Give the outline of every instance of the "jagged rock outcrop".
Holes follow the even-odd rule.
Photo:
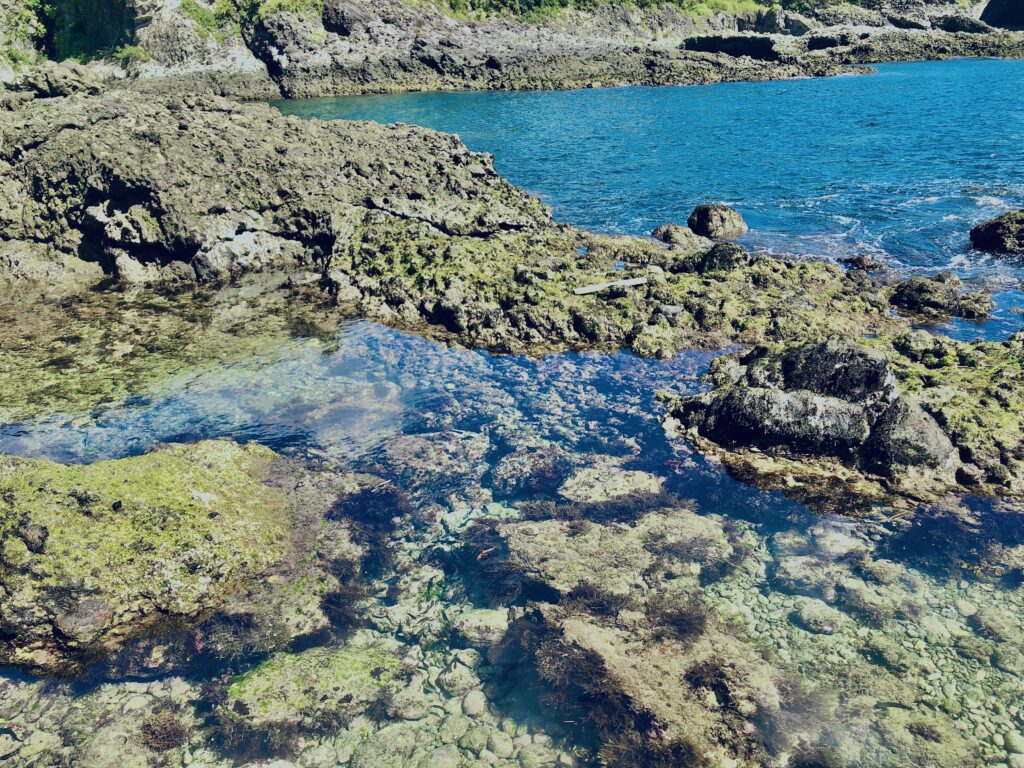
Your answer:
[[[683,429],[728,451],[762,451],[769,455],[831,459],[871,474],[877,474],[912,493],[917,486],[927,491],[954,485],[961,460],[949,437],[915,399],[906,395],[898,388],[894,371],[884,352],[864,348],[850,341],[833,340],[793,346],[774,354],[759,348],[717,366],[717,390],[678,401],[670,407],[670,415],[682,424]]]
[[[191,285],[229,282],[257,272],[284,276],[292,286],[322,286],[339,303],[368,316],[400,326],[455,335],[464,342],[508,352],[571,347],[610,348],[629,346],[644,355],[666,355],[686,344],[705,347],[740,341],[780,340],[816,327],[824,332],[856,327],[881,333],[901,325],[885,313],[887,287],[826,263],[788,264],[723,243],[707,251],[639,238],[601,236],[555,224],[540,202],[498,177],[488,156],[471,152],[455,138],[415,127],[286,118],[268,107],[197,98],[139,98],[128,91],[32,100],[14,111],[0,112],[0,262],[7,291],[33,286],[68,294],[109,275],[127,284]]]
[[[454,237],[484,237],[498,232],[535,228],[550,223],[541,205],[497,176],[487,157],[470,153],[456,138],[413,127],[385,127],[368,123],[327,123],[284,118],[270,108],[191,99],[141,100],[132,94],[116,93],[97,99],[80,96],[31,102],[23,111],[0,116],[0,166],[5,170],[0,205],[1,252],[8,276],[45,274],[55,263],[74,271],[93,262],[125,282],[212,281],[272,268],[319,273],[335,252],[349,248],[372,219],[384,230],[388,222],[400,221]],[[43,242],[47,252],[27,257]]]
[[[995,27],[1013,30],[1024,30],[1024,7],[1016,0],[990,0],[981,15],[981,20],[987,24]]]
[[[970,233],[970,238],[974,247],[984,250],[1014,255],[1024,254],[1024,211],[1011,211],[999,217],[981,224],[973,228]]]

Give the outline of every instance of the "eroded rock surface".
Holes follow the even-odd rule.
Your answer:
[[[882,498],[890,494],[929,499],[962,486],[1013,495],[1020,492],[1019,460],[1022,422],[1013,412],[1020,393],[1013,373],[1021,363],[1020,341],[1015,335],[1008,342],[963,344],[916,331],[893,338],[856,343],[838,340],[792,345],[780,350],[757,349],[715,362],[712,377],[717,389],[671,403],[670,414],[689,436],[745,478],[782,489],[814,504],[833,507],[847,497]]]

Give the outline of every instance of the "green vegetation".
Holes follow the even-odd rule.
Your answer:
[[[339,648],[317,647],[297,653],[283,652],[274,654],[249,671],[233,679],[227,688],[227,700],[218,710],[219,717],[229,733],[242,740],[257,739],[277,745],[287,743],[297,731],[314,731],[319,727],[347,722],[397,690],[402,667],[400,660],[386,648],[374,645],[362,646],[351,644]]]
[[[284,494],[263,484],[277,455],[261,446],[214,441],[188,446],[170,446],[142,456],[85,465],[63,465],[48,461],[0,457],[0,609],[10,634],[0,646],[0,661],[47,671],[64,671],[101,650],[110,650],[147,627],[168,620],[197,620],[220,604],[241,583],[254,579],[283,557],[292,515]]]

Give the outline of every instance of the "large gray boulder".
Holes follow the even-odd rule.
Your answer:
[[[693,397],[681,398],[673,403],[670,414],[700,436],[728,450],[754,449],[781,452],[789,457],[831,457],[865,471],[893,478],[909,468],[937,472],[951,481],[960,459],[951,441],[932,416],[926,413],[914,399],[900,392],[886,355],[844,340],[834,339],[794,346],[774,353],[759,348],[737,358],[725,358],[716,365],[715,379],[719,389]]]

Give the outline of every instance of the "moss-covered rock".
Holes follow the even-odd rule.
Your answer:
[[[217,710],[218,717],[232,741],[259,740],[271,751],[279,750],[300,733],[342,727],[374,706],[382,704],[400,688],[404,666],[398,651],[379,643],[349,643],[339,647],[318,647],[296,653],[285,652],[274,654],[247,672],[232,679],[228,685],[225,700]]]
[[[81,466],[6,457],[0,460],[0,496],[4,514],[0,518],[0,614],[3,618],[0,660],[46,673],[68,673],[122,645],[128,639],[157,628],[199,622],[248,582],[257,579],[287,555],[293,511],[285,493],[268,482],[279,459],[266,448],[223,442],[204,442],[192,446],[170,445],[143,456]]]

